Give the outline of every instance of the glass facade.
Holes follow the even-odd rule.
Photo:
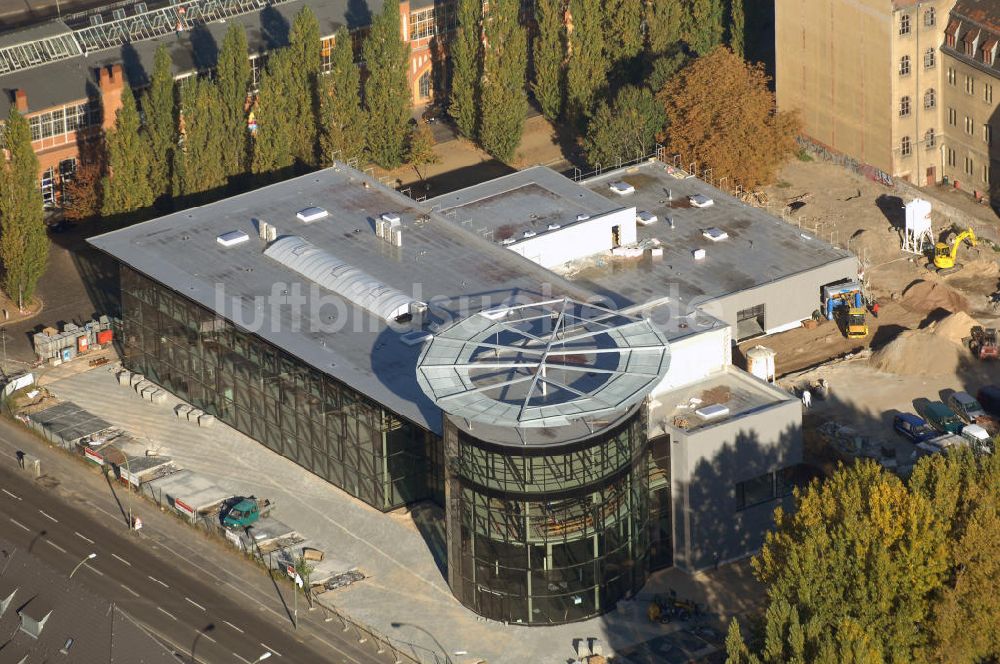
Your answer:
[[[209,310],[123,265],[121,269],[122,313],[122,351],[124,366],[145,376],[178,396],[374,507],[385,511],[427,497],[443,501],[443,460],[441,439],[258,337],[213,314]]]
[[[555,624],[582,620],[608,611],[620,599],[639,590],[648,573],[649,460],[646,439],[646,406],[641,404],[626,420],[582,441],[534,449],[498,446],[475,438],[445,418],[445,452],[448,459],[447,498],[449,582],[458,600],[476,612],[491,619],[524,624]]]

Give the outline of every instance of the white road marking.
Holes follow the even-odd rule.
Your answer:
[[[129,566],[131,566],[131,563],[116,554],[112,553],[112,557]]]
[[[74,531],[77,536],[91,544],[95,544],[93,540],[83,535],[77,531]]]
[[[43,510],[39,509],[38,511],[44,516],[50,520],[58,524],[58,520],[45,512]]]
[[[225,620],[221,621],[223,622],[230,627],[235,630],[242,634],[245,631]]]
[[[238,654],[234,652],[232,654],[237,658],[243,662],[247,664],[253,664],[250,662],[251,661],[244,658]]]
[[[93,572],[103,577],[104,573],[99,570],[91,565],[87,564],[88,565],[84,565]]]
[[[31,529],[12,518],[9,518],[10,521],[22,529],[26,531],[31,531]]]
[[[54,542],[50,540],[44,540],[45,542],[54,548],[66,554],[66,550]]]
[[[203,632],[202,635],[204,638],[214,643],[217,643],[217,641],[206,633]]]
[[[159,611],[170,617],[172,619],[176,621],[177,619],[176,617],[161,607],[156,607],[158,611]]]
[[[276,655],[280,657],[282,657],[281,653],[262,642],[259,644],[264,647],[266,649],[272,652]]]
[[[166,588],[169,588],[169,585],[159,580],[154,577],[147,575],[149,579],[161,585]]]
[[[23,500],[20,497],[13,493],[5,489],[1,490],[9,496],[19,501]]]
[[[200,610],[204,611],[207,609],[201,605],[187,597],[184,597],[186,601],[200,609]]]
[[[140,597],[139,593],[136,592],[127,586],[123,584],[120,584],[122,588],[123,588],[130,593],[136,597]]]

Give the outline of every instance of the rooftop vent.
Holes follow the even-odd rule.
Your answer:
[[[561,225],[556,223],[552,223],[547,226],[547,230],[552,231],[557,230],[562,227],[561,226]]]
[[[39,620],[27,614],[27,610],[31,607],[29,603],[29,607],[22,608],[19,613],[20,617],[20,630],[27,634],[31,637],[35,639],[39,638],[47,620],[51,614],[51,609],[42,616]]]
[[[710,420],[723,417],[729,414],[729,408],[721,404],[714,404],[695,410],[695,414],[704,420]]]
[[[703,236],[708,239],[714,242],[718,242],[729,238],[728,233],[716,227],[712,227],[703,231]]]
[[[590,215],[585,213],[581,213],[576,215],[576,221],[584,221],[590,218]]]
[[[402,229],[401,220],[399,216],[393,213],[383,213],[375,223],[377,236],[395,246],[402,247]]]
[[[301,221],[305,223],[310,223],[325,218],[329,215],[328,211],[322,208],[316,207],[308,207],[299,211],[296,216]]]
[[[75,640],[71,637],[66,639],[66,641],[60,651],[63,655],[68,655],[71,648]]]
[[[692,251],[692,255],[695,260],[702,260],[706,258],[706,253],[705,249],[700,248]]]
[[[635,192],[635,187],[632,185],[624,181],[614,181],[609,186],[610,190],[614,193],[621,196],[631,194]]]
[[[516,239],[512,237],[508,237],[501,240],[501,245],[505,246],[510,245],[516,242]]]
[[[692,207],[701,208],[705,208],[714,205],[714,200],[711,198],[702,194],[696,194],[688,197],[689,203]]]
[[[534,237],[538,234],[534,231],[530,230],[526,230],[523,234],[524,239],[525,238],[529,238]]]
[[[248,234],[243,231],[235,230],[219,235],[216,241],[224,247],[230,247],[240,244],[249,240]]]

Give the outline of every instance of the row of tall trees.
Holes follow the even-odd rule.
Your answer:
[[[232,26],[226,33],[213,75],[192,76],[175,83],[167,47],[157,50],[150,84],[141,97],[141,110],[129,88],[124,89],[115,122],[80,173],[78,186],[70,188],[70,216],[117,215],[144,209],[172,198],[198,202],[211,192],[246,183],[252,178],[265,181],[285,173],[328,165],[335,157],[342,160],[369,158],[384,168],[395,168],[408,159],[415,132],[410,118],[412,102],[407,77],[410,50],[400,37],[400,15],[393,3],[385,3],[384,10],[375,17],[362,49],[369,73],[363,90],[348,30],[340,29],[330,52],[331,72],[322,74],[319,23],[307,6],[297,14],[289,30],[289,46],[269,52],[256,95],[247,103],[252,84],[246,36],[241,26]],[[427,147],[434,139],[422,131],[416,147],[423,164],[433,161]],[[100,180],[100,197],[88,196],[82,185]],[[250,112],[255,120],[256,132],[247,131]]]
[[[767,606],[762,626],[744,632],[736,621],[732,622],[726,644],[729,664],[804,662],[847,664],[886,662],[970,664],[997,660],[1000,655],[1000,634],[996,623],[1000,610],[1000,489],[1000,455],[976,455],[967,449],[926,457],[918,463],[907,485],[872,462],[857,463],[797,494],[795,512],[776,511],[776,529],[768,535],[761,553],[752,562],[755,574],[767,586]]]
[[[522,135],[524,120],[528,107],[526,87],[527,65],[527,33],[519,18],[520,1],[516,0],[493,0],[484,14],[482,0],[458,0],[458,25],[450,44],[450,53],[453,69],[449,105],[449,112],[461,134],[479,143],[482,148],[502,161],[512,161]]]

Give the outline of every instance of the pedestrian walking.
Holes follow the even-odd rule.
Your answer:
[[[872,305],[871,310],[874,318],[878,319],[879,306],[878,302],[874,302]]]
[[[17,462],[20,469],[25,469],[25,454],[22,450],[17,450],[16,453]]]
[[[801,399],[803,404],[806,408],[811,407],[811,392],[807,389],[803,391]]]

